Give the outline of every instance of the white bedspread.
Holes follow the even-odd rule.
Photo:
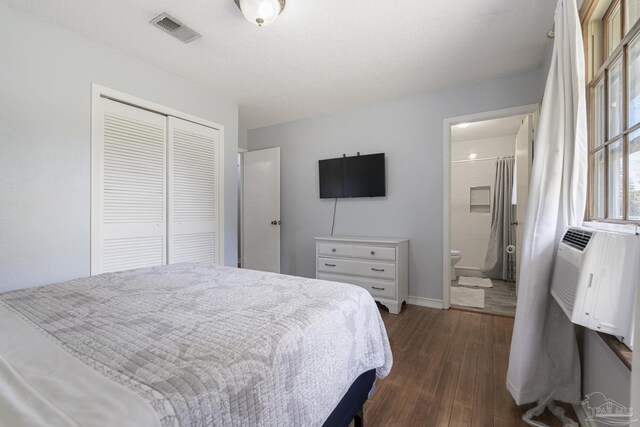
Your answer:
[[[357,377],[368,370],[376,369],[379,377],[384,378],[391,368],[392,358],[386,332],[375,302],[366,291],[351,285],[203,264],[179,264],[170,266],[107,274],[41,287],[0,294],[0,306],[4,303],[23,319],[11,320],[51,341],[36,346],[47,344],[74,358],[48,358],[54,349],[39,351],[27,344],[20,354],[11,353],[25,344],[22,333],[13,333],[3,320],[0,327],[0,354],[6,360],[0,361],[1,387],[11,389],[8,398],[13,418],[34,411],[34,423],[24,425],[38,425],[36,417],[57,417],[60,426],[85,425],[112,425],[163,426],[321,426]],[[49,367],[55,374],[48,378],[37,372],[54,359],[65,368]],[[116,425],[97,421],[114,414],[121,417]],[[83,397],[90,401],[101,396],[104,400],[88,406],[80,403]],[[9,413],[0,408],[0,425]],[[19,365],[23,356],[29,368]],[[38,383],[43,377],[48,389]]]
[[[69,354],[44,335],[0,304],[0,421],[0,426],[17,427],[158,427],[161,423],[156,413],[142,397],[98,373]]]

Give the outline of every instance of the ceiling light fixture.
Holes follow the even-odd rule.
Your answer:
[[[462,123],[455,125],[456,127],[461,128],[463,129],[468,127],[471,124],[469,123]]]
[[[248,21],[260,27],[268,25],[275,21],[281,13],[285,7],[286,0],[234,0],[236,4]]]

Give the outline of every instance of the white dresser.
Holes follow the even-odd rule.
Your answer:
[[[361,287],[369,291],[375,300],[386,306],[392,314],[397,314],[401,311],[402,302],[406,302],[408,295],[408,239],[400,238],[381,238],[365,237],[333,236],[333,237],[316,237],[316,278],[326,280],[353,284]]]

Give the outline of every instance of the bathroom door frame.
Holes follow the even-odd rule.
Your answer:
[[[451,201],[451,128],[456,125],[463,123],[470,123],[496,119],[519,115],[533,115],[534,125],[534,134],[537,134],[537,128],[540,105],[539,103],[520,106],[497,110],[481,112],[462,116],[458,116],[444,119],[443,124],[443,238],[443,294],[442,303],[443,309],[450,309],[451,263],[450,257],[451,229],[450,209]]]

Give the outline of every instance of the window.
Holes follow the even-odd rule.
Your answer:
[[[612,3],[612,7],[605,18],[604,17],[605,32],[607,40],[607,55],[610,55],[620,43],[622,37],[621,30],[621,24],[622,22],[620,6],[620,1]]]
[[[589,154],[590,174],[589,185],[590,191],[588,217],[594,220],[621,222],[640,222],[640,21],[640,0],[595,0],[586,9],[591,14],[582,18],[586,29],[585,33],[589,104]]]

